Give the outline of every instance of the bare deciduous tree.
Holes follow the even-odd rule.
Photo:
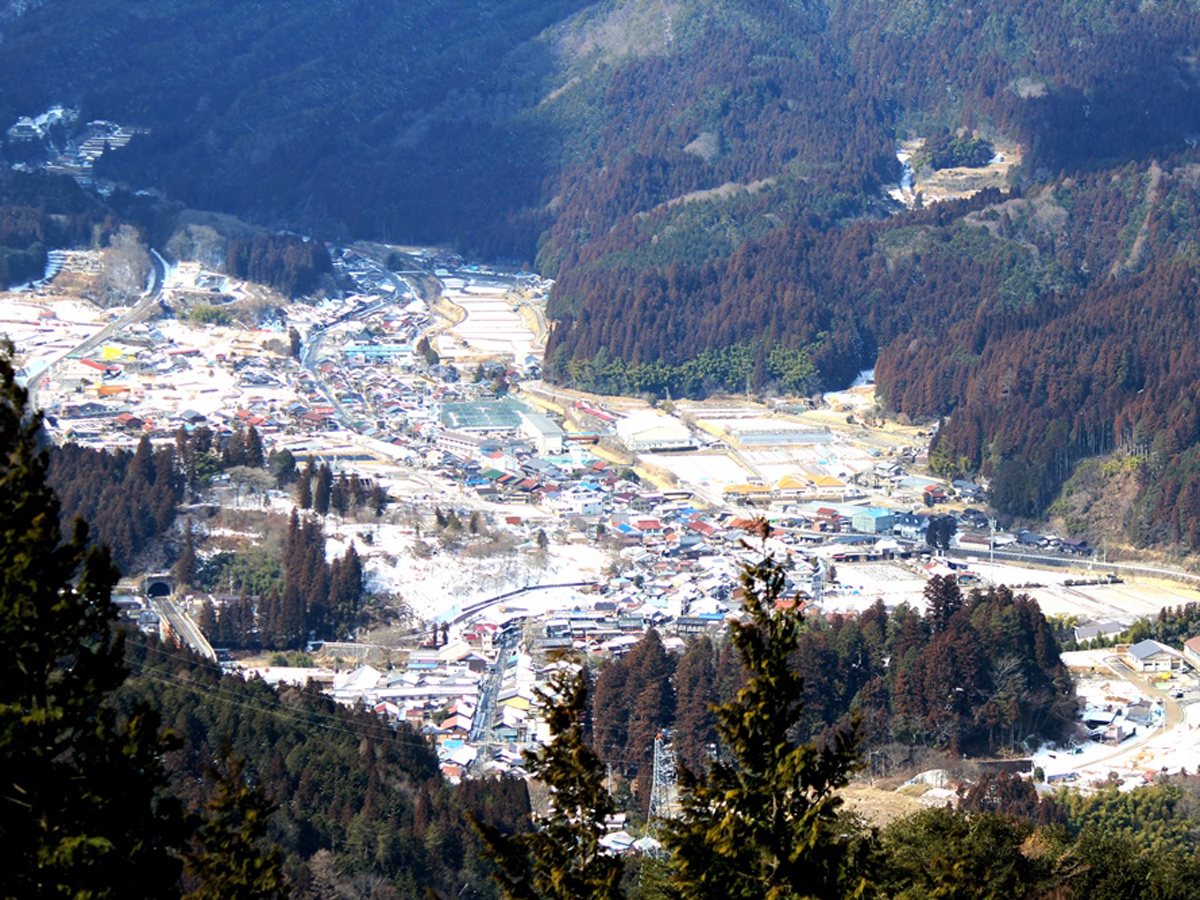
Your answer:
[[[136,228],[126,225],[120,227],[110,240],[109,247],[102,253],[99,285],[105,302],[109,305],[120,305],[143,290],[151,267],[151,260],[147,248],[143,243]]]

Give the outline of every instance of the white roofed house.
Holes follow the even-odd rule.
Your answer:
[[[446,429],[439,432],[436,441],[436,445],[439,449],[467,460],[485,460],[493,453],[503,450],[503,443],[496,438],[473,433]]]
[[[331,695],[335,701],[349,705],[355,705],[362,702],[368,698],[368,694],[376,689],[382,678],[382,672],[368,665],[364,665],[356,669],[335,673]]]
[[[518,433],[534,442],[539,454],[546,455],[562,453],[563,449],[564,430],[542,413],[520,413],[521,423]]]
[[[377,699],[389,701],[401,706],[410,707],[422,704],[449,704],[458,700],[467,700],[473,705],[478,701],[479,689],[478,680],[447,676],[430,678],[420,677],[415,685],[402,682],[375,689],[373,693]]]
[[[616,427],[618,437],[627,448],[635,452],[677,449],[690,449],[695,445],[690,431],[684,423],[670,416],[648,411],[633,414],[618,421]]]
[[[603,511],[603,493],[581,486],[573,486],[560,492],[554,500],[552,505],[564,515],[581,516],[599,516]]]

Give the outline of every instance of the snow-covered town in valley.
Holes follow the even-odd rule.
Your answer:
[[[885,420],[875,401],[870,371],[851,389],[817,398],[652,402],[592,395],[539,380],[547,330],[545,304],[550,283],[524,272],[480,268],[430,249],[330,245],[337,287],[293,302],[262,286],[156,252],[145,255],[121,306],[105,306],[98,297],[130,260],[114,250],[54,254],[43,280],[0,295],[0,326],[15,346],[17,362],[55,440],[105,448],[170,445],[204,430],[216,452],[234,436],[253,433],[268,460],[288,458],[289,471],[274,477],[236,467],[218,471],[175,526],[195,542],[198,567],[271,540],[294,513],[319,520],[329,561],[356,552],[369,611],[339,641],[310,639],[301,653],[226,648],[210,624],[237,598],[225,586],[153,571],[121,583],[123,615],[235,672],[273,684],[317,684],[335,700],[419,727],[436,742],[444,774],[453,779],[521,769],[521,750],[546,738],[539,693],[565,654],[619,658],[654,628],[669,652],[698,635],[717,637],[741,610],[741,567],[767,553],[787,566],[787,594],[812,615],[860,614],[877,602],[923,610],[930,578],[951,576],[965,589],[1003,584],[1033,597],[1075,650],[1064,654],[1080,697],[1075,736],[1053,745],[1029,746],[1022,766],[1049,784],[1138,785],[1160,773],[1200,768],[1196,648],[1127,639],[1137,623],[1195,598],[1194,578],[1130,561],[1114,562],[1083,541],[999,527],[987,510],[987,486],[928,474],[929,429]],[[378,502],[333,510],[304,503],[294,479],[305,467],[377,487]],[[937,769],[907,787],[929,804],[953,794],[953,773]],[[765,544],[750,540],[746,528],[761,516],[773,529]],[[262,597],[245,598],[262,616]]]

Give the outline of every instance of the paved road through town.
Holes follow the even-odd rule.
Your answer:
[[[490,668],[479,699],[468,740],[474,743],[486,742],[490,740],[499,690],[508,659],[516,645],[520,635],[519,629],[511,629],[503,633],[497,652],[496,660]]]
[[[383,276],[395,286],[395,293],[363,307],[349,311],[323,325],[311,329],[301,352],[300,364],[310,372],[320,392],[332,406],[341,427],[351,431],[357,431],[356,424],[350,413],[340,401],[333,390],[326,385],[317,366],[323,341],[329,329],[344,322],[365,317],[379,310],[396,304],[409,292],[419,296],[416,286],[407,279],[388,271]]]
[[[114,335],[143,316],[159,302],[165,280],[167,265],[166,261],[156,250],[150,249],[152,279],[139,301],[128,311],[104,327],[80,344],[64,353],[53,362],[28,385],[29,399],[30,406],[36,408],[36,397],[38,389],[42,383],[51,377],[53,369],[64,360],[74,355],[83,355],[90,352]]]

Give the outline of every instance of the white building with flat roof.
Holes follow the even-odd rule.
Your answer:
[[[603,495],[596,491],[577,488],[563,491],[552,502],[553,507],[564,515],[591,517],[601,515],[603,511]]]
[[[547,416],[541,413],[531,412],[520,412],[521,423],[518,433],[534,442],[539,455],[551,455],[563,453],[564,430]]]
[[[641,452],[693,448],[694,444],[691,432],[685,424],[670,416],[650,411],[635,413],[616,422],[617,435],[624,445],[633,452]]]

